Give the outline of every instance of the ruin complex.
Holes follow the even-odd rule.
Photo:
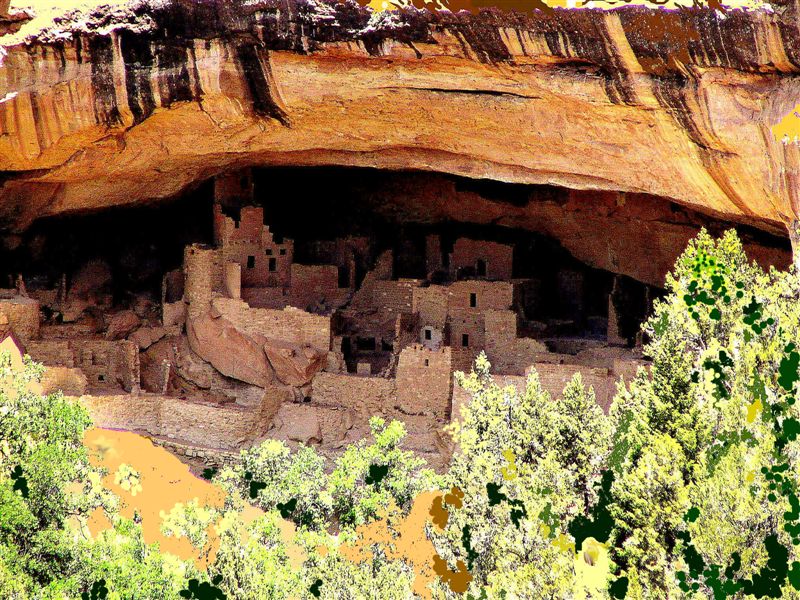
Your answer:
[[[266,437],[314,445],[329,454],[366,435],[371,414],[402,419],[410,432],[407,445],[441,465],[451,447],[444,429],[467,401],[453,376],[485,351],[499,380],[519,387],[533,368],[554,398],[577,370],[606,409],[620,377],[630,378],[641,364],[639,326],[660,294],[675,260],[702,227],[716,234],[736,226],[748,255],[766,267],[800,264],[799,146],[772,129],[797,115],[796,73],[800,70],[798,4],[773,1],[770,10],[719,12],[711,7],[660,11],[630,5],[603,13],[591,10],[432,12],[410,8],[382,14],[351,0],[233,0],[217,3],[169,0],[30,12],[0,0],[0,310],[5,341],[46,365],[42,387],[80,398],[100,425],[143,432],[180,453],[213,461]]]
[[[410,446],[441,467],[452,446],[443,428],[459,415],[466,398],[453,377],[458,370],[468,372],[479,353],[485,351],[499,380],[522,387],[530,369],[538,370],[544,387],[556,399],[573,373],[580,371],[602,407],[607,410],[619,376],[630,377],[641,363],[635,327],[621,328],[617,310],[628,310],[619,276],[609,275],[606,292],[589,289],[586,272],[559,269],[552,290],[544,290],[540,279],[515,272],[515,244],[463,235],[435,226],[399,238],[400,243],[388,248],[375,236],[354,235],[298,241],[277,235],[265,220],[265,207],[256,193],[251,169],[244,169],[214,178],[210,215],[212,240],[185,245],[180,268],[161,273],[160,298],[150,303],[141,296],[122,304],[114,299],[113,275],[103,261],[87,261],[75,273],[60,276],[57,287],[43,286],[19,273],[14,288],[0,290],[0,312],[24,352],[46,366],[43,389],[79,397],[99,425],[142,432],[175,450],[213,462],[267,436],[317,446],[329,454],[367,434],[371,415],[400,419],[408,425]],[[544,293],[557,296],[558,319],[539,310]],[[645,304],[655,288],[640,284],[635,287]]]

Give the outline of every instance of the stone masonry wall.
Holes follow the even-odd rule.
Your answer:
[[[96,426],[142,432],[195,446],[225,450],[235,450],[266,432],[269,426],[269,420],[262,418],[261,411],[234,405],[223,405],[185,400],[153,394],[133,394],[129,395],[96,396],[90,395],[80,397],[79,401],[89,412]]]
[[[154,444],[162,447],[172,453],[189,458],[201,460],[205,465],[220,468],[227,466],[235,466],[239,464],[239,451],[235,452],[203,447],[198,447],[194,445],[180,443],[163,439],[156,438],[152,440]]]
[[[412,312],[413,298],[413,293],[415,289],[419,287],[421,281],[413,279],[402,279],[397,281],[387,280],[377,281],[374,283],[373,296],[373,307],[377,309],[393,315]]]
[[[145,432],[151,435],[160,435],[160,428],[161,396],[150,394],[129,395],[86,395],[78,397],[79,402],[84,406],[89,413],[95,425],[99,427]]]
[[[185,299],[188,304],[188,317],[193,318],[204,316],[210,308],[213,292],[221,292],[223,288],[223,264],[221,251],[197,244],[186,247],[184,253],[184,262],[185,284],[184,289]]]
[[[262,308],[281,309],[291,304],[290,291],[288,288],[278,287],[246,287],[241,289],[241,298],[245,301],[253,308]]]
[[[244,301],[225,298],[214,298],[212,308],[239,330],[248,334],[255,334],[299,345],[308,344],[326,352],[330,349],[331,337],[330,317],[312,314],[293,307],[288,307],[282,310],[251,308]]]
[[[349,374],[342,374],[321,372],[313,379],[311,396],[313,404],[328,407],[343,407],[352,410],[363,418],[368,418],[374,415],[383,414],[392,409],[396,403],[396,383],[394,379],[373,376],[365,377]]]
[[[448,310],[448,300],[446,288],[443,286],[434,285],[427,287],[420,287],[412,289],[412,312],[418,313],[421,327],[429,326],[439,330],[443,330],[447,320]]]
[[[74,368],[80,368],[86,376],[90,388],[111,388],[119,386],[127,392],[138,388],[140,380],[140,372],[138,346],[133,342],[126,340],[112,341],[88,339],[74,339],[72,340],[42,340],[30,342],[26,349],[33,359],[47,366]]]
[[[452,359],[450,347],[443,347],[435,352],[416,344],[403,349],[400,354],[396,378],[398,407],[404,412],[411,414],[428,414],[443,418],[447,416],[450,408]]]
[[[84,395],[87,391],[87,378],[82,370],[75,368],[50,366],[46,368],[41,379],[42,394],[50,394],[60,391],[65,395],[74,396]]]
[[[450,258],[451,275],[457,276],[459,271],[468,269],[475,275],[498,280],[508,280],[512,278],[513,253],[513,246],[493,242],[461,238],[455,242]],[[485,274],[479,273],[477,267],[479,261],[483,261],[485,269]]]
[[[216,243],[222,250],[224,260],[236,262],[242,266],[242,284],[247,287],[265,287],[288,286],[290,282],[290,270],[293,260],[293,241],[288,239],[276,244],[273,235],[263,221],[263,207],[249,206],[241,208],[239,221],[223,214],[221,206],[215,203],[214,212],[214,226]]]
[[[160,435],[169,439],[181,440],[197,445],[225,449],[237,449],[253,439],[258,435],[267,431],[270,422],[260,423],[260,412],[233,404],[229,405],[219,405],[211,403],[192,402],[178,398],[166,397],[161,400],[160,422]]]
[[[31,298],[19,296],[9,299],[0,299],[0,314],[6,317],[11,327],[15,334],[23,344],[27,343],[29,340],[37,338],[39,334],[40,322],[39,302]]]
[[[437,285],[414,288],[412,292],[412,312],[419,313],[421,326],[429,325],[442,328],[446,321],[447,317],[457,313],[481,314],[487,310],[507,310],[512,306],[514,290],[513,284],[504,282],[490,282],[474,280],[455,282],[447,286]]]
[[[486,344],[484,318],[483,313],[468,309],[455,309],[450,311],[448,326],[445,331],[445,342],[451,346],[457,348],[468,349],[472,351],[473,356],[477,356],[480,351],[486,348]]]
[[[536,362],[537,356],[548,351],[546,346],[534,339],[517,337],[517,316],[515,312],[510,310],[489,310],[484,313],[485,336],[486,343],[485,348],[487,356],[495,372],[510,375],[522,375],[527,367]]]
[[[479,311],[492,310],[503,310],[511,308],[513,301],[513,284],[509,282],[491,282],[475,280],[453,282],[447,289],[449,310],[458,309],[470,309]],[[472,306],[473,294],[476,306]]]
[[[350,292],[349,288],[339,288],[339,267],[332,265],[306,265],[294,263],[291,267],[291,284],[289,296],[289,302],[292,306],[302,309],[322,305],[332,309],[341,307],[349,298]]]

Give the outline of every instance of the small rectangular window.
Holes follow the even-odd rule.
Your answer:
[[[234,223],[235,229],[239,229],[240,227],[240,222],[239,220],[235,220]]]
[[[425,359],[424,362],[424,366],[427,367],[429,366],[429,359]]]
[[[247,269],[251,269],[255,268],[255,256],[248,256],[247,261]]]
[[[470,307],[477,307],[477,294],[475,293],[470,293],[470,299],[469,297]]]
[[[426,329],[425,332],[425,339],[427,340],[431,340],[432,338],[432,333],[430,329]]]
[[[469,335],[467,334],[462,334],[462,347],[468,347],[469,345]]]
[[[279,252],[279,253],[281,256],[286,255],[286,250],[285,248],[281,248]]]
[[[275,272],[276,270],[276,258],[269,258],[269,271],[271,272]]]
[[[273,254],[273,250],[270,248],[269,248],[265,250],[265,254],[266,256],[270,256]]]

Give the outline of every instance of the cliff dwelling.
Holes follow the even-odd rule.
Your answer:
[[[355,168],[263,166],[237,169],[203,181],[169,201],[141,207],[89,212],[38,220],[4,253],[0,313],[30,357],[46,365],[43,389],[78,396],[101,426],[141,431],[191,461],[219,464],[236,451],[266,437],[313,445],[330,454],[367,434],[371,415],[402,419],[410,430],[409,445],[439,467],[445,465],[451,448],[444,427],[457,416],[465,398],[453,375],[469,369],[480,352],[485,352],[497,377],[509,385],[524,386],[527,373],[536,368],[546,389],[556,398],[576,370],[594,390],[598,404],[607,410],[619,377],[629,377],[642,365],[640,325],[661,291],[669,266],[701,226],[717,233],[733,225],[650,196],[468,179],[433,173]],[[738,228],[753,259],[785,267],[791,257],[787,241],[741,224]],[[647,251],[637,251],[643,235],[648,237]]]
[[[316,445],[329,454],[366,435],[370,415],[401,418],[410,431],[409,446],[441,466],[451,445],[442,428],[457,417],[464,399],[453,376],[485,351],[498,378],[519,387],[534,367],[554,397],[576,370],[592,388],[606,410],[617,381],[642,367],[640,324],[659,297],[676,258],[702,227],[715,234],[735,226],[751,259],[781,268],[800,261],[800,222],[797,189],[800,146],[772,133],[796,106],[800,37],[794,3],[773,3],[774,12],[734,11],[721,18],[711,7],[661,12],[633,6],[598,14],[591,10],[432,12],[404,8],[387,16],[350,1],[171,2],[87,9],[59,19],[17,11],[0,0],[0,313],[29,355],[46,366],[43,387],[81,398],[99,425],[142,432],[189,459],[216,462],[265,437]]]

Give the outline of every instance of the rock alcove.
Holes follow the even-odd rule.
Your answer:
[[[333,454],[345,441],[364,435],[372,413],[409,421],[412,445],[437,463],[446,459],[449,445],[440,429],[458,414],[461,400],[452,373],[468,369],[479,351],[486,351],[500,376],[519,385],[534,366],[554,396],[576,369],[594,386],[599,403],[607,407],[615,380],[641,366],[639,328],[676,257],[702,226],[715,234],[735,225],[753,259],[786,268],[791,254],[787,240],[748,226],[736,225],[649,195],[479,180],[438,173],[343,167],[296,167],[256,165],[197,182],[175,197],[131,207],[76,212],[37,220],[5,249],[1,306],[33,357],[47,364],[46,384],[80,396],[102,423],[144,431],[180,452],[226,453],[266,436],[319,445]],[[227,427],[210,429],[207,424],[222,421]]]

